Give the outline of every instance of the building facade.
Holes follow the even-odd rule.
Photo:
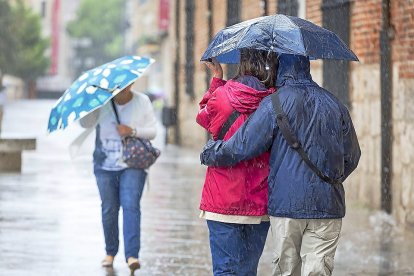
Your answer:
[[[129,20],[129,29],[126,35],[126,40],[127,52],[144,56],[149,56],[155,59],[156,61],[141,78],[136,81],[136,89],[146,92],[153,93],[168,100],[169,92],[171,89],[171,73],[169,64],[172,64],[171,48],[171,39],[168,35],[170,26],[170,4],[168,0],[159,0],[155,1],[145,0],[135,1],[127,0],[126,16]]]
[[[210,77],[199,60],[214,34],[224,27],[245,20],[268,14],[283,13],[302,17],[337,33],[359,57],[360,62],[324,61],[312,61],[312,76],[315,81],[332,92],[350,108],[361,146],[362,154],[359,167],[346,184],[347,196],[371,208],[382,209],[393,214],[402,224],[414,226],[414,134],[414,2],[410,0],[272,0],[265,1],[249,0],[209,0],[203,1],[175,0],[171,2],[171,26],[169,34],[173,48],[170,54],[175,59],[171,65],[172,79],[171,103],[177,110],[177,125],[170,133],[170,140],[187,147],[201,149],[209,136],[195,122],[199,101],[207,89]],[[225,77],[231,77],[232,68],[227,68]]]
[[[50,58],[50,65],[46,75],[37,80],[37,97],[60,97],[64,91],[68,88],[75,77],[73,67],[73,63],[76,59],[74,55],[74,47],[81,42],[73,41],[66,30],[67,24],[76,17],[76,13],[80,0],[69,1],[55,0],[24,0],[25,4],[41,16],[42,32],[43,36],[50,38],[50,47],[47,54]]]
[[[67,24],[75,19],[81,2],[80,0],[69,1],[57,0],[24,0],[25,4],[41,16],[42,22],[42,34],[50,39],[50,47],[47,54],[50,58],[50,67],[46,75],[37,80],[38,97],[59,97],[70,85],[77,76],[77,69],[82,62],[88,62],[80,60],[76,55],[75,48],[87,47],[90,42],[88,38],[76,39],[70,36],[67,30]],[[139,82],[137,86],[141,88],[144,92],[149,90],[154,91],[162,91],[166,83],[160,78],[161,72],[159,58],[160,54],[161,30],[159,26],[159,9],[164,6],[160,1],[138,0],[125,0],[122,7],[125,23],[125,28],[123,36],[123,50],[124,54],[137,54],[151,56],[155,58],[158,62],[150,68],[150,73],[145,75]],[[162,28],[168,28],[168,23],[164,20]]]

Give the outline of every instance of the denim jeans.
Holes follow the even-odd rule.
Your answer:
[[[136,169],[128,168],[120,171],[115,171],[95,170],[95,174],[101,200],[102,216],[102,221],[107,255],[115,256],[118,252],[119,240],[118,217],[120,206],[122,206],[123,212],[123,232],[125,252],[125,256],[126,260],[130,257],[138,258],[140,247],[140,221],[141,217],[140,206],[140,202],[147,173],[141,169]]]
[[[221,275],[254,276],[257,275],[257,271],[258,263],[263,251],[270,223],[268,222],[263,222],[260,224],[242,224],[226,223],[209,220],[207,220],[210,236],[210,245],[212,257],[213,269],[214,276]]]

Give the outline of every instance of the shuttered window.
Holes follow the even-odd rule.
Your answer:
[[[351,0],[323,0],[322,5],[322,14],[323,27],[334,32],[348,45],[350,41],[350,4]],[[350,107],[349,88],[349,62],[345,61],[331,60],[323,60],[323,86],[339,98],[341,102]]]
[[[278,0],[277,5],[277,13],[282,14],[294,16],[298,16],[298,12],[299,8],[298,0]]]
[[[241,1],[237,0],[227,0],[227,11],[226,26],[230,26],[240,22],[241,6]],[[227,78],[234,78],[237,72],[237,65],[231,64],[230,63],[227,67]]]

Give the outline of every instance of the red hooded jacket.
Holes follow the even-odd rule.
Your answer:
[[[261,216],[267,214],[268,188],[267,178],[269,173],[269,158],[270,154],[267,152],[258,157],[247,161],[241,162],[232,167],[208,167],[202,194],[200,209],[205,211],[228,215]],[[237,81],[233,80],[225,81],[217,78],[213,78],[209,89],[204,96],[200,104],[200,110],[196,119],[199,124],[210,132],[215,140],[216,140],[223,125],[234,109],[241,114],[233,124],[225,135],[224,140],[228,140],[258,107],[262,99],[275,91],[275,88],[267,89],[255,78],[251,76],[246,76],[248,84],[253,83],[254,85],[249,86]],[[261,90],[256,90],[250,86],[254,86]]]

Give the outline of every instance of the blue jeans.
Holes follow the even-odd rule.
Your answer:
[[[128,168],[120,171],[115,171],[95,170],[95,174],[101,200],[102,216],[102,221],[107,255],[115,256],[118,252],[119,240],[118,217],[120,206],[122,206],[123,212],[123,230],[125,253],[126,260],[130,257],[138,258],[140,247],[140,221],[141,217],[140,206],[140,201],[147,174],[144,170]]]
[[[263,251],[270,223],[268,222],[263,222],[260,224],[240,224],[226,223],[208,220],[207,223],[210,234],[210,246],[211,250],[214,275],[231,275],[244,276],[257,275],[257,271],[258,263]]]

